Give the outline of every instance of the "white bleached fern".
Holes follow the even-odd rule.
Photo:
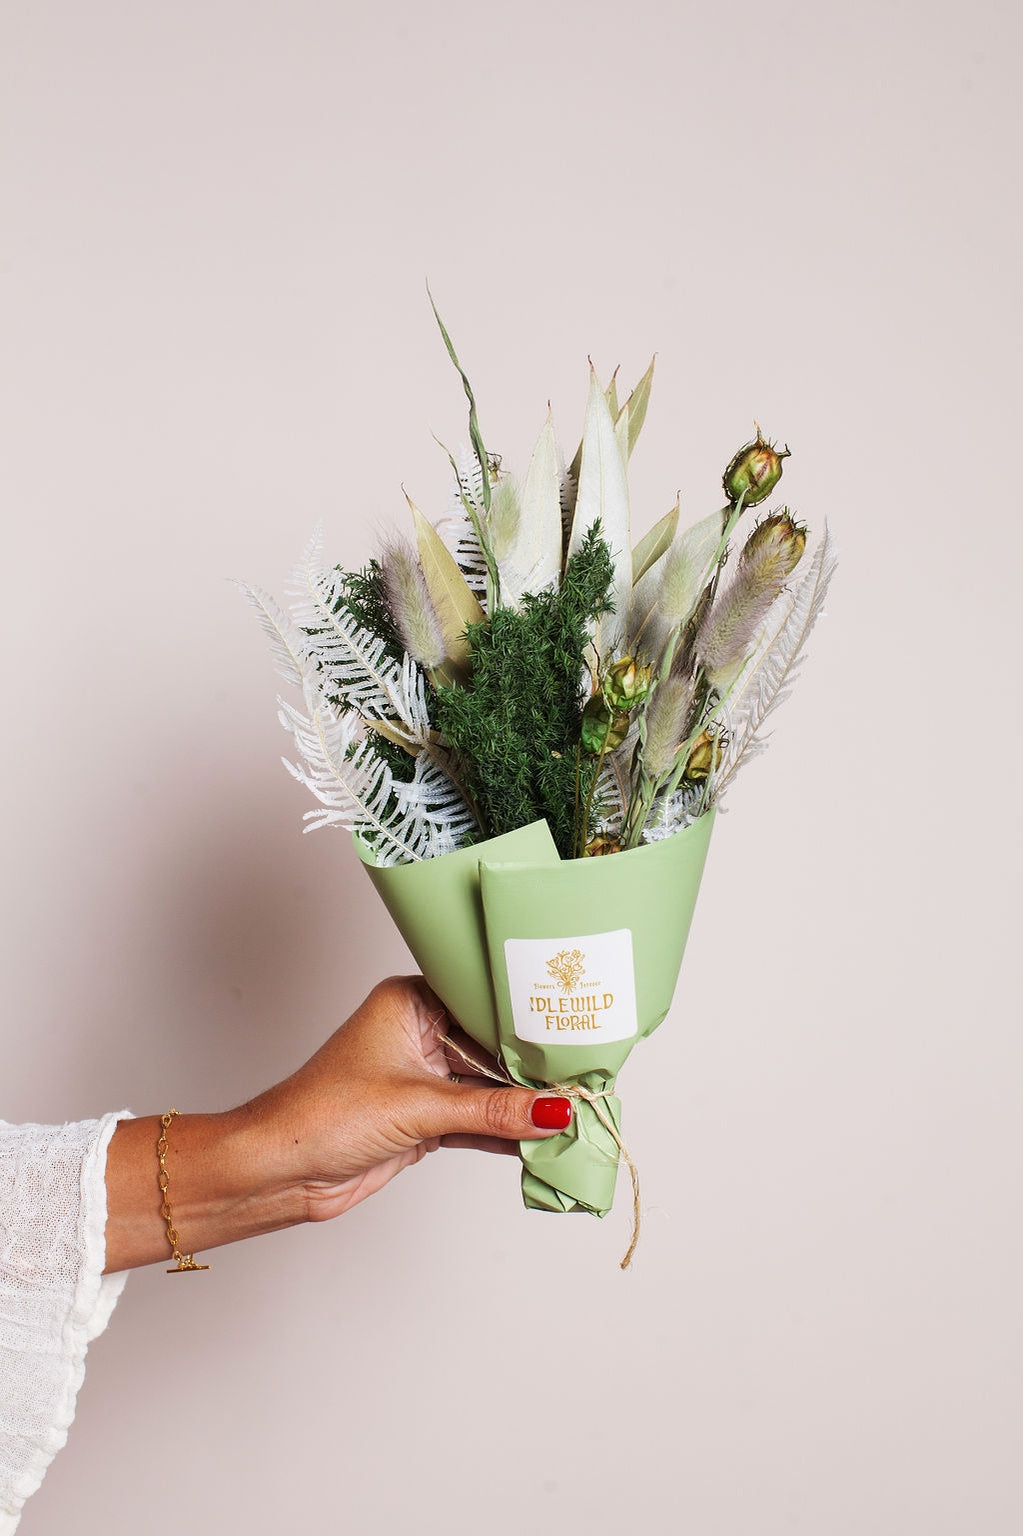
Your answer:
[[[243,582],[236,583],[257,610],[262,628],[270,644],[272,658],[278,674],[289,684],[301,689],[307,699],[318,693],[318,665],[308,637],[271,596],[262,589]]]
[[[462,447],[453,463],[455,478],[449,515],[437,524],[437,532],[456,560],[469,587],[478,600],[483,601],[487,592],[487,567],[477,534],[466,509],[467,501],[481,521],[485,518],[480,467],[474,456]]]
[[[646,843],[659,841],[674,835],[695,823],[706,808],[705,798],[702,785],[685,783],[680,789],[656,802],[650,819],[644,828],[642,841]]]
[[[385,643],[360,626],[340,605],[340,575],[322,570],[320,533],[317,529],[293,575],[290,590],[295,599],[291,617],[263,590],[241,584],[258,612],[280,676],[303,693],[307,713],[280,699],[280,721],[293,735],[305,768],[284,760],[290,772],[316,796],[323,808],[306,814],[307,828],[334,824],[362,833],[384,863],[432,857],[462,845],[477,825],[467,800],[439,761],[430,725],[423,674],[407,654],[399,662],[387,652]],[[413,778],[407,782],[395,778],[364,726],[386,721],[389,739],[399,739],[416,757]]]
[[[293,737],[303,766],[284,760],[289,772],[317,798],[321,808],[305,812],[306,830],[334,825],[358,832],[373,849],[379,864],[391,864],[433,858],[463,845],[476,823],[461,794],[434,761],[423,753],[417,758],[414,778],[409,782],[396,781],[369,739],[360,739],[361,720],[354,711],[340,711],[322,697],[308,715],[283,701],[279,719]]]
[[[318,528],[293,574],[289,588],[294,619],[302,631],[308,632],[309,649],[315,654],[319,687],[329,697],[337,697],[346,708],[355,709],[364,719],[396,722],[410,746],[423,746],[428,739],[430,730],[422,673],[406,654],[401,663],[388,653],[385,641],[359,625],[342,604],[343,573],[324,570],[322,563],[322,532]]]
[[[766,639],[740,683],[740,690],[730,703],[728,745],[715,785],[714,800],[719,800],[742,762],[748,759],[765,745],[758,735],[771,713],[788,695],[804,655],[805,644],[822,611],[829,584],[837,563],[837,553],[827,525],[806,575],[793,594],[787,610],[772,634]]]

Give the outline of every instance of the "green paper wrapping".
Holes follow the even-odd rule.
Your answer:
[[[374,864],[372,852],[357,836],[354,843],[367,872],[425,978],[466,1032],[492,1055],[499,1056],[501,1044],[486,942],[479,874],[480,857],[491,857],[543,868],[559,863],[559,856],[546,821],[539,821],[479,844],[431,860],[381,867]]]
[[[604,1115],[620,1130],[620,1103],[613,1093],[617,1074],[635,1044],[660,1024],[670,1008],[696,900],[713,823],[713,811],[682,832],[626,853],[562,862],[544,821],[432,861],[382,868],[373,864],[371,851],[355,840],[365,867],[426,978],[470,1036],[502,1061],[511,1078],[529,1087],[576,1086],[600,1096]],[[578,1099],[570,1129],[543,1142],[521,1142],[523,1200],[530,1208],[607,1214],[613,1200],[620,1150],[592,1104]]]

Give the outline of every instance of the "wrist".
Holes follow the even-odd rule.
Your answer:
[[[306,1219],[305,1202],[287,1174],[273,1135],[273,1121],[260,1113],[258,1103],[216,1114],[184,1114],[175,1117],[167,1133],[167,1195],[181,1252],[201,1254],[204,1250],[293,1225]],[[107,1165],[107,1272],[171,1258],[158,1179],[157,1143],[161,1132],[159,1116],[121,1122],[111,1140]]]
[[[171,1203],[182,1246],[193,1252],[277,1230],[300,1222],[305,1215],[295,1195],[275,1138],[273,1120],[259,1111],[259,1104],[248,1105],[211,1115],[182,1115],[174,1119],[168,1161]]]

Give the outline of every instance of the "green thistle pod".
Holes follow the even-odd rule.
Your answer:
[[[590,698],[584,709],[581,722],[581,742],[584,753],[596,755],[605,749],[613,718],[612,712],[602,696],[598,694]]]
[[[755,528],[748,538],[743,554],[745,559],[755,568],[761,584],[783,582],[792,572],[802,557],[806,544],[806,529],[795,522],[788,509],[784,507],[781,512],[769,516]]]
[[[743,495],[746,508],[755,505],[766,499],[778,484],[782,474],[782,460],[790,454],[787,447],[779,452],[762,435],[759,424],[756,424],[756,438],[737,452],[728,465],[723,475],[723,486],[730,504],[734,506]]]
[[[607,671],[602,686],[603,696],[610,708],[617,712],[629,711],[647,698],[651,687],[653,671],[652,665],[638,666],[633,658],[626,656],[613,664]]]
[[[623,742],[628,732],[629,724],[629,714],[612,709],[601,694],[595,694],[588,702],[583,712],[581,724],[581,742],[584,753],[595,756],[615,749]]]

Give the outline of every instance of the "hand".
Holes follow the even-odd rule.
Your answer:
[[[281,1148],[307,1200],[307,1220],[318,1221],[335,1217],[377,1191],[398,1173],[442,1145],[514,1153],[520,1140],[550,1136],[533,1119],[534,1106],[540,1099],[542,1116],[552,1099],[527,1088],[508,1088],[481,1077],[451,1078],[472,1071],[442,1039],[456,1037],[474,1059],[491,1066],[478,1046],[464,1037],[421,977],[403,977],[381,982],[353,1015],[300,1070],[247,1107],[266,1128],[263,1146]],[[571,1116],[571,1102],[557,1098],[554,1113],[562,1130]]]
[[[292,1076],[238,1109],[215,1115],[181,1115],[168,1132],[169,1195],[181,1244],[193,1252],[301,1222],[327,1220],[351,1208],[429,1152],[445,1145],[514,1153],[518,1140],[543,1138],[565,1128],[571,1117],[571,1101],[470,1076],[455,1082],[464,1064],[441,1037],[464,1038],[421,977],[404,977],[382,982],[343,1026]],[[167,1256],[169,1247],[159,1213],[155,1150],[160,1122],[154,1118],[123,1122],[114,1133],[108,1157],[107,1271],[153,1262]],[[483,1060],[478,1046],[465,1042],[474,1059]]]

